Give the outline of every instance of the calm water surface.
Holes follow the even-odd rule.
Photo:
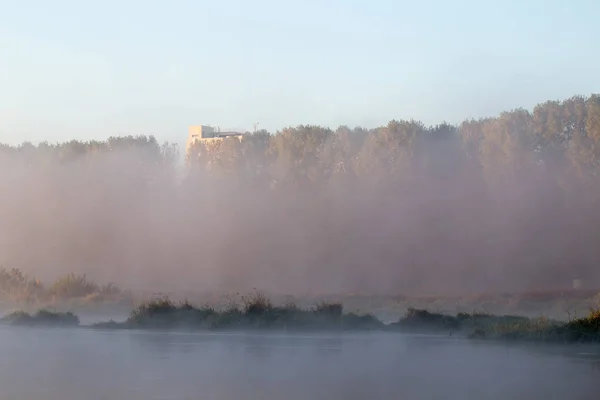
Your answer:
[[[141,399],[473,399],[600,399],[600,353],[598,349],[568,348],[534,349],[428,336],[407,336],[395,334],[300,335],[210,334],[186,334],[143,332],[101,332],[84,329],[27,329],[4,327],[0,329],[0,400]]]

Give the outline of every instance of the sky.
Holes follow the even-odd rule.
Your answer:
[[[180,0],[167,2],[163,0],[0,0],[0,143],[102,139],[114,135],[154,134],[159,140],[184,143],[189,125],[201,124],[218,126],[222,129],[252,130],[254,124],[271,131],[301,124],[319,124],[334,128],[340,125],[375,127],[394,119],[418,119],[427,124],[456,123],[471,117],[491,116],[520,106],[530,109],[540,102],[600,92],[600,43],[597,39],[597,17],[600,13],[600,0],[429,0],[413,1],[391,0]]]

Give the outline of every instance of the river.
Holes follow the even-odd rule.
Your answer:
[[[478,399],[528,399],[600,399],[600,350],[595,348],[569,347],[529,348],[464,340],[460,338],[376,333],[315,335],[249,334],[203,334],[126,331],[96,331],[89,329],[34,329],[2,327],[0,331],[0,398],[10,400],[42,400],[227,399],[408,399]]]

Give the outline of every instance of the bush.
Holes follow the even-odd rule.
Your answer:
[[[35,303],[49,304],[58,301],[65,301],[79,299],[88,302],[96,303],[109,301],[127,305],[132,303],[133,296],[132,292],[124,292],[112,282],[101,286],[88,280],[86,276],[72,273],[58,279],[47,289],[38,279],[31,278],[22,273],[19,269],[10,269],[0,268],[0,300],[6,300],[17,303],[24,303],[28,304]]]
[[[459,329],[460,324],[457,318],[437,313],[432,313],[426,310],[412,308],[408,308],[404,317],[403,317],[396,323],[391,326],[405,329],[431,331],[430,330],[438,331],[437,330]]]
[[[22,273],[19,269],[12,269],[8,270],[2,267],[0,270],[0,290],[2,297],[17,302],[22,302],[29,303],[42,300],[46,297],[45,289],[39,280],[30,278]]]
[[[341,303],[333,303],[321,302],[315,306],[314,311],[315,313],[325,315],[334,318],[338,318],[342,316],[343,307]]]
[[[354,314],[342,315],[342,304],[334,304],[322,303],[309,310],[299,309],[296,304],[290,302],[282,306],[274,306],[270,300],[263,293],[255,293],[248,296],[242,296],[242,307],[232,304],[222,312],[209,307],[198,308],[186,301],[176,304],[167,297],[157,298],[138,305],[132,312],[126,322],[119,327],[135,328],[142,327],[148,328],[171,329],[179,328],[216,329],[228,330],[235,329],[370,329],[376,327],[383,327],[383,323],[372,316],[359,316]],[[103,328],[115,327],[114,323],[96,324],[96,327]]]
[[[562,326],[556,327],[548,332],[551,333],[565,341],[574,342],[600,342],[600,309],[592,308],[587,317],[572,320]]]
[[[126,322],[127,325],[133,327],[140,327],[144,326],[149,327],[160,328],[179,327],[186,326],[190,327],[206,323],[208,318],[217,314],[213,309],[209,307],[197,308],[190,304],[187,300],[178,305],[172,302],[167,296],[163,296],[138,305],[131,313]]]
[[[177,308],[173,302],[169,298],[165,296],[160,298],[154,299],[141,304],[134,308],[130,315],[129,320],[138,322],[139,323],[147,319],[154,318],[170,314],[177,310]]]
[[[41,309],[36,314],[31,315],[23,311],[16,311],[7,315],[0,320],[3,323],[7,323],[12,325],[27,326],[46,326],[50,327],[55,326],[75,326],[79,325],[79,318],[75,315],[69,312],[64,313],[51,311],[46,309]]]
[[[99,293],[99,289],[98,285],[87,280],[86,275],[76,275],[73,273],[72,273],[60,278],[51,286],[50,293],[54,296],[64,299],[79,298],[88,296],[95,293]]]
[[[243,307],[242,310],[245,315],[250,316],[259,316],[264,315],[273,309],[273,305],[268,297],[262,293],[256,291],[254,294],[247,296],[242,296]]]
[[[247,298],[242,309],[232,306],[222,312],[209,307],[198,308],[186,301],[176,304],[167,297],[157,298],[138,305],[131,313],[126,322],[122,323],[111,321],[94,325],[98,328],[115,329],[147,328],[168,329],[217,329],[221,330],[242,329],[275,329],[318,330],[327,329],[356,330],[383,330],[387,328],[399,330],[419,330],[443,332],[450,330],[462,331],[468,337],[474,339],[486,339],[565,342],[569,343],[588,342],[600,342],[600,309],[592,309],[587,317],[572,320],[567,323],[561,323],[544,318],[531,319],[517,316],[497,316],[485,314],[473,314],[461,313],[454,317],[412,308],[408,309],[405,316],[397,322],[387,326],[373,315],[341,314],[342,304],[322,303],[309,310],[301,310],[293,303],[289,303],[282,307],[275,306],[263,295],[254,295]],[[20,311],[13,312],[2,318],[0,322],[13,325],[30,326],[76,326],[80,323],[78,317],[71,313],[63,313],[42,309],[33,315]]]

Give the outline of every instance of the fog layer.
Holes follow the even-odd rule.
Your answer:
[[[274,133],[256,132],[240,141],[234,138],[195,147],[181,168],[175,145],[161,145],[151,136],[111,138],[103,142],[78,142],[0,147],[0,263],[48,279],[68,272],[85,273],[92,278],[135,289],[235,291],[258,289],[289,294],[347,292],[403,294],[499,291],[568,287],[575,277],[594,287],[600,280],[600,179],[600,96],[543,103],[531,111],[518,109],[493,118],[466,121],[458,126],[442,125],[429,128],[415,121],[391,121],[388,125],[372,129],[341,127],[335,130],[314,126],[301,126]]]

